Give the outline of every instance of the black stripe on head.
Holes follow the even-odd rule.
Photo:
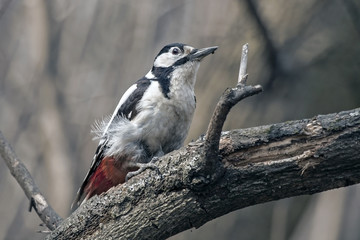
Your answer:
[[[140,101],[149,85],[150,85],[151,81],[145,78],[142,78],[136,82],[137,86],[137,87],[134,91],[125,101],[121,106],[117,113],[118,118],[119,117],[124,117],[130,119],[128,120],[132,120],[137,114],[138,113],[136,107],[139,101]]]
[[[151,80],[157,81],[159,82],[162,89],[162,91],[166,98],[170,99],[168,95],[168,94],[170,91],[170,76],[172,72],[173,72],[175,67],[182,65],[189,61],[189,57],[187,56],[184,57],[176,61],[172,66],[168,67],[153,67],[151,71],[152,73],[156,78]]]
[[[176,61],[172,66],[173,67],[179,66],[184,64],[189,61],[189,56],[186,56]]]
[[[184,48],[185,44],[179,43],[171,43],[173,44],[169,44],[163,47],[160,51],[156,57],[157,57],[162,54],[168,52],[169,52],[169,50],[173,47],[179,47],[182,52],[184,52]]]

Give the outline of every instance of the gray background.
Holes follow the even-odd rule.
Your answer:
[[[55,0],[51,1],[31,0],[1,0],[0,5],[0,129],[13,146],[17,154],[25,163],[46,197],[58,213],[63,217],[70,215],[70,205],[80,184],[88,169],[97,143],[92,141],[91,126],[95,120],[111,114],[121,96],[132,83],[148,72],[155,56],[163,45],[173,42],[184,42],[196,47],[220,46],[216,54],[206,58],[199,70],[196,87],[197,99],[197,109],[186,143],[204,133],[217,100],[226,87],[232,86],[236,83],[242,44],[248,42],[251,46],[248,66],[249,84],[263,84],[265,92],[242,102],[231,111],[224,129],[242,128],[308,117],[360,107],[360,2],[355,0],[313,0],[275,1],[257,0],[187,1],[183,0],[133,1],[117,0]],[[177,235],[171,239],[269,239],[274,240],[327,239],[360,239],[360,192],[359,185],[314,195],[292,198],[251,207],[234,212],[208,223],[199,229],[193,229]],[[0,166],[0,239],[42,239],[44,235],[35,232],[43,229],[36,214],[27,212],[29,202],[1,159]]]

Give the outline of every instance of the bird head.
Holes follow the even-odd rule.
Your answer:
[[[196,74],[202,59],[210,54],[215,52],[218,47],[217,46],[197,49],[191,46],[185,44],[179,43],[175,43],[164,46],[155,58],[152,70],[148,73],[146,77],[150,78],[167,79],[172,79],[179,82],[183,81],[184,83],[188,82],[193,85],[195,81]]]

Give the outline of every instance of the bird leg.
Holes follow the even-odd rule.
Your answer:
[[[129,163],[128,167],[131,168],[135,168],[133,167],[139,168],[135,171],[128,172],[125,178],[125,182],[126,182],[131,178],[137,175],[138,175],[147,169],[149,169],[156,170],[159,174],[160,172],[158,168],[155,163],[159,158],[157,157],[153,157],[150,162],[146,163]]]

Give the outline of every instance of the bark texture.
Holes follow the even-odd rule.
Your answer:
[[[92,198],[73,213],[69,218],[65,219],[57,229],[47,236],[47,239],[164,239],[187,229],[200,226],[213,219],[235,210],[256,204],[299,195],[310,194],[355,184],[360,182],[360,108],[352,110],[328,115],[320,115],[314,118],[226,132],[222,133],[220,144],[219,168],[223,168],[221,176],[212,181],[211,172],[204,176],[202,162],[204,158],[204,139],[200,139],[179,150],[162,157],[157,163],[161,174],[156,171],[148,170],[142,174],[131,179],[125,184],[113,188],[106,193]]]

